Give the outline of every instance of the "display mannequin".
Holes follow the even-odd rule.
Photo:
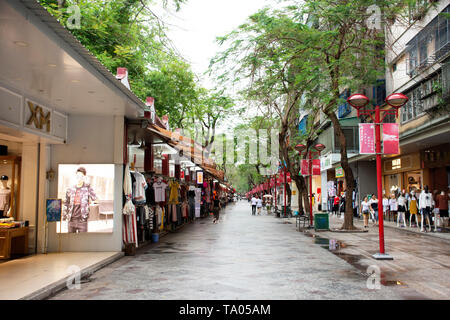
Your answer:
[[[410,213],[410,218],[409,223],[411,228],[411,224],[414,216],[416,226],[419,227],[418,216],[419,209],[418,204],[418,200],[414,191],[411,192],[411,197],[409,198],[408,205]]]
[[[449,217],[448,204],[449,197],[448,196],[443,190],[439,196],[438,194],[437,200],[437,204],[439,211],[439,215],[442,220],[442,227],[444,228],[449,225],[448,224]]]
[[[406,213],[406,209],[407,201],[404,193],[401,193],[398,198],[397,200],[398,204],[398,210],[397,223],[397,227],[399,227],[400,225],[400,221],[403,220],[403,225],[401,226],[407,228],[406,227],[406,219],[405,217]]]
[[[87,183],[86,174],[86,168],[81,167],[76,170],[76,185],[66,191],[66,199],[64,203],[65,212],[64,213],[63,219],[68,221],[68,233],[83,233],[88,232],[89,206],[89,201],[96,201],[96,195],[91,186]]]
[[[11,216],[10,207],[11,196],[11,191],[8,187],[7,184],[9,179],[8,176],[3,175],[0,179],[0,218],[6,218]]]
[[[422,219],[421,226],[421,232],[423,232],[427,230],[425,229],[424,231],[424,222],[426,218],[428,221],[428,225],[431,232],[431,218],[430,218],[432,203],[432,196],[428,189],[428,186],[425,186],[425,188],[421,193],[419,197],[419,207]]]

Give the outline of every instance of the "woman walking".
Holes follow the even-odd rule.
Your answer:
[[[262,199],[258,198],[256,208],[257,206],[257,214],[260,215],[261,215],[261,212],[263,205]]]
[[[364,228],[368,228],[369,227],[368,225],[370,210],[370,205],[368,199],[368,197],[364,197],[364,198],[361,204],[361,208],[364,220]]]
[[[216,224],[219,222],[220,215],[220,211],[221,207],[220,200],[217,196],[216,193],[214,193],[213,198],[213,212],[214,216],[213,223]]]
[[[378,219],[379,211],[378,207],[379,201],[374,194],[372,197],[370,201],[369,200],[370,208],[371,212],[372,212],[374,217],[373,222],[376,226],[378,223]]]

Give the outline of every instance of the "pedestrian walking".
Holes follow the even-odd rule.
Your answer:
[[[333,203],[333,214],[335,214],[337,216],[339,209],[339,207],[340,199],[338,195],[335,195]]]
[[[220,216],[220,211],[221,207],[220,200],[217,196],[216,193],[214,193],[213,198],[213,212],[214,216],[213,223],[216,224],[219,222]]]
[[[369,227],[368,225],[370,210],[370,206],[369,201],[367,195],[363,200],[361,204],[361,208],[364,220],[364,228],[368,228]]]
[[[372,197],[370,201],[369,200],[370,208],[370,209],[373,215],[373,222],[376,226],[378,223],[378,222],[379,216],[378,218],[379,212],[378,214],[379,210],[378,207],[379,201],[374,194]]]
[[[403,220],[403,226],[400,227],[406,227],[406,198],[404,194],[402,193],[401,193],[398,198],[398,212],[397,223],[397,227],[399,227],[399,221],[402,220]]]
[[[257,206],[256,204],[258,215],[261,215],[261,212],[263,205],[262,199],[258,198],[257,201]]]
[[[252,211],[252,215],[255,215],[256,214],[256,210],[257,200],[258,200],[257,197],[253,196],[251,200]]]
[[[388,215],[389,217],[389,200],[384,192],[382,203],[383,209],[383,216],[385,219]]]

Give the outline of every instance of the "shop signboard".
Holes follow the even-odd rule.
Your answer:
[[[114,164],[63,164],[58,166],[58,198],[63,199],[62,204],[62,221],[57,223],[57,233],[112,233],[114,225],[114,197],[115,175],[115,168]],[[80,203],[79,207],[75,203]],[[142,193],[144,188],[142,185]]]
[[[360,123],[359,126],[359,135],[360,143],[359,141],[360,148],[359,153],[362,154],[375,154],[375,134],[374,130],[375,126],[374,124],[366,123]]]
[[[203,173],[202,171],[198,171],[197,174],[197,184],[203,184]]]
[[[316,159],[312,160],[312,167],[313,175],[320,176],[321,174],[321,164],[320,159]]]
[[[300,174],[303,176],[308,176],[310,175],[309,168],[309,161],[305,159],[301,160],[301,170]]]
[[[399,124],[395,123],[385,123],[387,124],[383,124],[383,148],[384,154],[400,154],[399,141]]]
[[[336,172],[335,177],[338,178],[343,178],[344,176],[344,171],[342,167],[337,167],[335,170],[335,174]]]

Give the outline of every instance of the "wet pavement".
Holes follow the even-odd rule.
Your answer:
[[[202,219],[162,238],[160,243],[141,248],[135,257],[126,257],[95,273],[81,284],[81,290],[64,290],[50,299],[101,300],[107,299],[198,300],[254,300],[337,299],[354,300],[387,299],[449,299],[450,262],[448,242],[443,246],[438,239],[420,237],[420,235],[400,233],[394,230],[387,230],[386,238],[395,233],[395,240],[388,240],[389,253],[395,256],[395,261],[381,262],[369,258],[376,250],[378,236],[373,230],[364,234],[338,234],[331,232],[316,233],[312,231],[300,232],[296,230],[295,219],[278,219],[270,215],[252,216],[250,207],[246,201],[228,206],[221,214],[221,222],[215,226],[210,219]],[[377,265],[381,270],[377,281]],[[424,255],[419,250],[426,250]]]

